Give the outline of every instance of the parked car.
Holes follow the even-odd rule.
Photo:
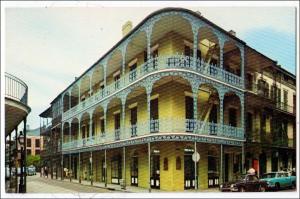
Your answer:
[[[31,176],[32,175],[36,175],[36,170],[35,166],[31,165],[28,167],[27,168],[27,175]]]
[[[292,176],[291,173],[283,171],[279,171],[281,172],[274,172],[266,173],[262,175],[262,180],[266,181],[267,185],[267,189],[272,190],[279,190],[282,188],[288,188],[295,187],[296,185],[296,176]]]
[[[258,178],[257,175],[253,174],[245,174],[240,176],[235,180],[237,181],[224,183],[220,185],[220,191],[225,192],[225,191],[238,192],[257,192],[261,191],[263,192],[266,190],[267,186],[266,181],[263,181]]]

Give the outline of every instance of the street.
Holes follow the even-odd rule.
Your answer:
[[[75,183],[65,181],[55,180],[51,180],[51,178],[46,178],[42,177],[41,178],[39,173],[35,174],[37,175],[29,176],[27,178],[27,193],[96,193],[113,192],[111,191],[103,188],[87,186]]]

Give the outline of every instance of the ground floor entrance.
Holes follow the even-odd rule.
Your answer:
[[[82,179],[96,183],[98,182],[126,186],[132,186],[170,191],[179,190],[200,189],[215,188],[219,186],[223,177],[223,181],[230,181],[240,172],[241,160],[241,147],[235,146],[223,145],[223,150],[221,150],[221,145],[214,144],[187,142],[155,142],[153,143],[129,146],[124,148],[107,149],[105,154],[102,150],[81,153],[80,158],[78,154],[69,154],[64,156],[64,167],[68,169],[70,156],[71,158],[71,168],[74,172],[73,178],[79,179],[78,175],[82,175]],[[195,152],[199,153],[199,158],[196,164],[193,158]]]

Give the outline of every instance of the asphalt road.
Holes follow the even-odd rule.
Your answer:
[[[87,186],[80,184],[69,182],[57,180],[52,180],[49,178],[40,177],[39,173],[36,175],[27,177],[27,193],[102,193],[113,192],[111,191],[103,188]]]

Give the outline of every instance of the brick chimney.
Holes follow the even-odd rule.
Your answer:
[[[132,22],[131,21],[127,21],[122,27],[122,35],[123,37],[127,35],[132,29]]]
[[[228,31],[231,35],[236,36],[236,32],[234,30],[230,30]]]

